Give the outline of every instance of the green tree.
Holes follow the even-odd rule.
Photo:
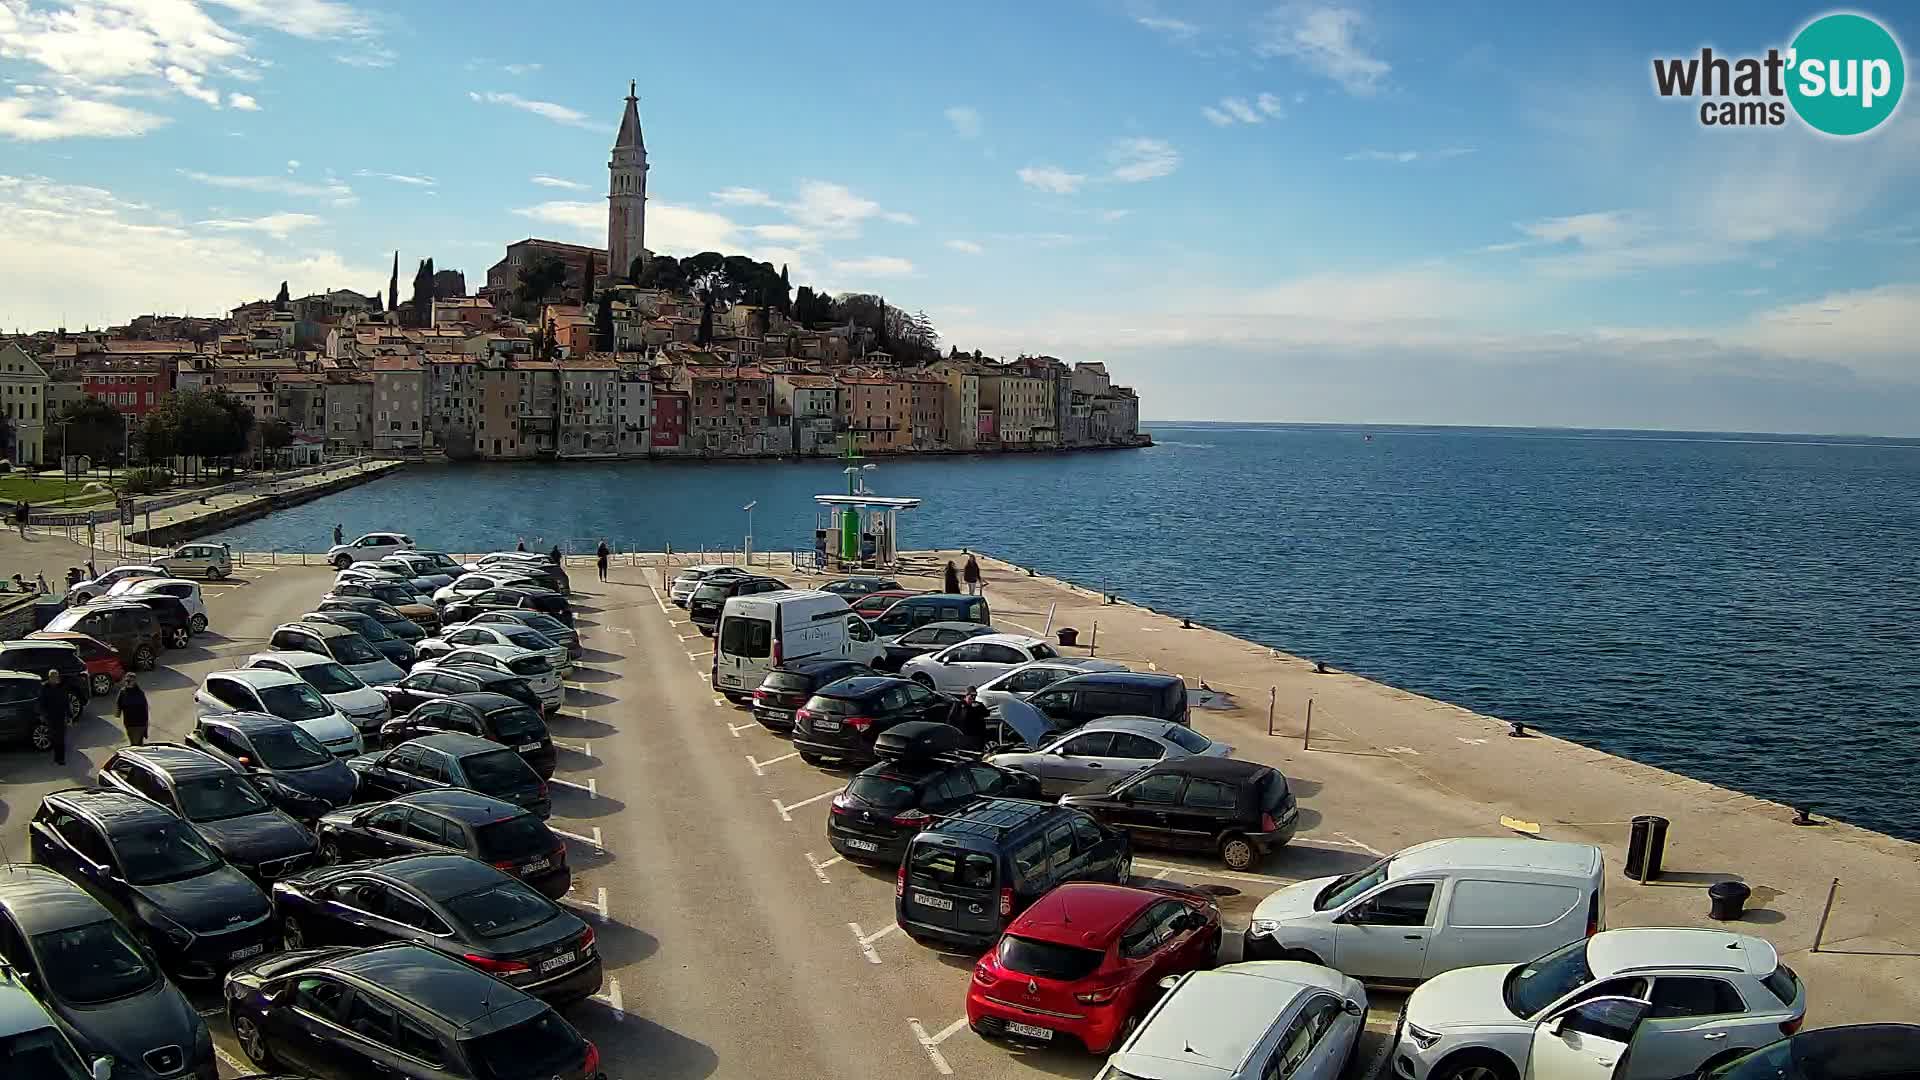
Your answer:
[[[432,303],[434,296],[434,279],[435,273],[433,259],[428,257],[419,263],[413,283],[413,290],[410,300],[413,325],[421,327],[430,327],[432,316]]]
[[[294,436],[292,428],[285,421],[275,418],[258,423],[259,446],[269,453],[269,461],[277,461],[279,451],[284,449],[292,444]]]
[[[121,414],[103,400],[89,394],[80,401],[70,404],[56,422],[64,431],[64,452],[68,455],[85,455],[97,461],[112,463],[125,453],[125,422]]]
[[[636,281],[641,287],[680,292],[686,291],[688,285],[685,263],[671,256],[657,255],[646,262],[645,267],[634,276]]]
[[[600,294],[595,320],[595,349],[602,352],[614,352],[616,347],[611,292],[607,291]]]
[[[779,279],[779,291],[776,306],[784,314],[790,317],[793,312],[791,297],[791,285],[787,265],[783,263],[780,270]]]
[[[136,433],[136,442],[144,459],[149,462],[163,462],[177,455],[177,431],[172,414],[163,402],[162,408],[150,414],[144,419]]]
[[[716,252],[703,252],[687,259],[683,263],[691,293],[701,306],[701,316],[696,344],[703,348],[711,344],[713,317],[717,310],[723,310],[737,298],[739,285],[728,277],[725,258]]]
[[[546,257],[523,267],[520,272],[516,295],[521,300],[537,306],[557,291],[563,288],[567,277],[567,269],[565,263],[557,257]]]
[[[288,310],[290,303],[290,297],[288,283],[283,280],[273,303],[274,310],[283,312]]]

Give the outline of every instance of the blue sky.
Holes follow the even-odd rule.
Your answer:
[[[506,243],[528,235],[604,243],[605,162],[628,78],[638,79],[651,164],[648,246],[677,255],[715,247],[791,264],[795,283],[874,291],[931,315],[949,343],[1009,356],[1025,350],[1107,362],[1158,418],[1594,425],[1920,434],[1920,122],[1910,104],[1867,138],[1829,140],[1803,128],[1703,129],[1692,105],[1652,94],[1652,57],[1782,46],[1820,7],[1767,3],[1595,5],[1161,2],[1090,0],[938,6],[882,4],[585,5],[536,17],[523,4],[296,0],[0,0],[0,326],[97,325],[151,310],[215,311],[274,290],[381,285],[392,251],[465,270],[475,286]],[[1868,8],[1908,43],[1920,39],[1920,20],[1905,4]]]

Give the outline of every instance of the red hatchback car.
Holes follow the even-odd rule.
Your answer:
[[[29,633],[28,638],[69,642],[76,646],[87,671],[93,697],[104,697],[125,677],[126,669],[118,652],[104,643],[88,635],[70,631],[43,631]]]
[[[1124,1039],[1157,997],[1163,977],[1214,966],[1221,939],[1220,911],[1212,899],[1197,894],[1096,883],[1068,883],[1052,890],[1015,918],[994,947],[975,967],[966,1003],[969,1026],[980,1035],[1017,1042],[1049,1044],[1069,1035],[1095,1054],[1107,1053]]]
[[[874,591],[858,598],[850,605],[853,612],[869,620],[877,617],[898,600],[915,594],[907,590],[894,589]]]

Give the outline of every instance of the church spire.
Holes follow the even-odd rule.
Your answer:
[[[626,106],[614,149],[629,148],[639,149],[644,152],[644,141],[637,109],[636,82],[630,80],[630,89],[626,101]]]

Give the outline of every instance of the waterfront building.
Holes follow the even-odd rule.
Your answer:
[[[620,452],[619,367],[608,354],[590,354],[563,359],[557,363],[561,404],[558,433],[558,454],[562,457],[597,457],[612,456]]]
[[[425,367],[416,356],[379,357],[372,363],[373,385],[373,429],[370,441],[373,449],[406,452],[419,452],[427,446],[426,416],[427,376]]]
[[[81,396],[97,397],[121,413],[143,418],[155,409],[171,388],[168,384],[168,373],[153,362],[144,360],[119,361],[102,360],[77,373]],[[61,415],[61,409],[54,409],[54,416]]]
[[[635,264],[651,254],[644,248],[647,174],[649,167],[637,106],[636,86],[631,81],[620,126],[610,155],[607,240],[608,262],[601,265],[610,280],[619,280],[629,276]]]
[[[881,451],[905,450],[910,448],[912,425],[912,397],[908,387],[891,378],[871,375],[844,375],[838,377],[841,394],[840,400],[844,427],[862,446]]]
[[[909,404],[910,428],[910,446],[916,450],[936,450],[947,448],[943,436],[947,426],[944,417],[947,384],[941,379],[930,375],[914,374],[898,376],[897,381],[906,387]]]
[[[651,446],[651,419],[653,407],[653,386],[649,370],[643,364],[617,364],[615,387],[615,419],[618,431],[616,449],[622,455],[636,456],[648,454]]]
[[[250,410],[258,423],[277,418],[277,404],[275,392],[270,384],[258,382],[233,382],[222,385],[222,389]]]
[[[839,448],[840,386],[833,377],[816,374],[782,372],[772,375],[776,419],[784,423],[789,436],[783,447],[786,451],[802,455],[828,454]]]
[[[967,452],[975,449],[980,432],[980,403],[978,367],[975,361],[956,358],[937,362],[927,369],[929,373],[942,380],[945,388],[938,441],[950,449]]]
[[[691,396],[690,391],[675,389],[662,382],[655,382],[651,389],[650,430],[650,446],[655,453],[671,455],[686,450]]]
[[[578,302],[585,300],[588,290],[585,278],[590,263],[598,271],[608,266],[608,252],[604,249],[531,237],[507,246],[504,258],[488,269],[486,287],[480,294],[499,308],[505,309],[514,303],[522,269],[548,258],[558,259],[565,265],[567,273],[561,292],[564,297]]]
[[[329,453],[353,453],[372,448],[374,374],[355,372],[328,386],[325,393],[326,422],[325,445]]]
[[[37,361],[16,344],[10,343],[0,349],[0,406],[13,429],[12,447],[0,447],[11,462],[40,464],[45,461],[46,401],[49,376]]]
[[[761,369],[719,364],[689,364],[682,365],[673,385],[690,393],[689,448],[712,454],[754,454],[780,451],[779,447],[769,445],[768,427],[773,395],[771,375]],[[713,359],[709,354],[698,354],[704,359]]]

